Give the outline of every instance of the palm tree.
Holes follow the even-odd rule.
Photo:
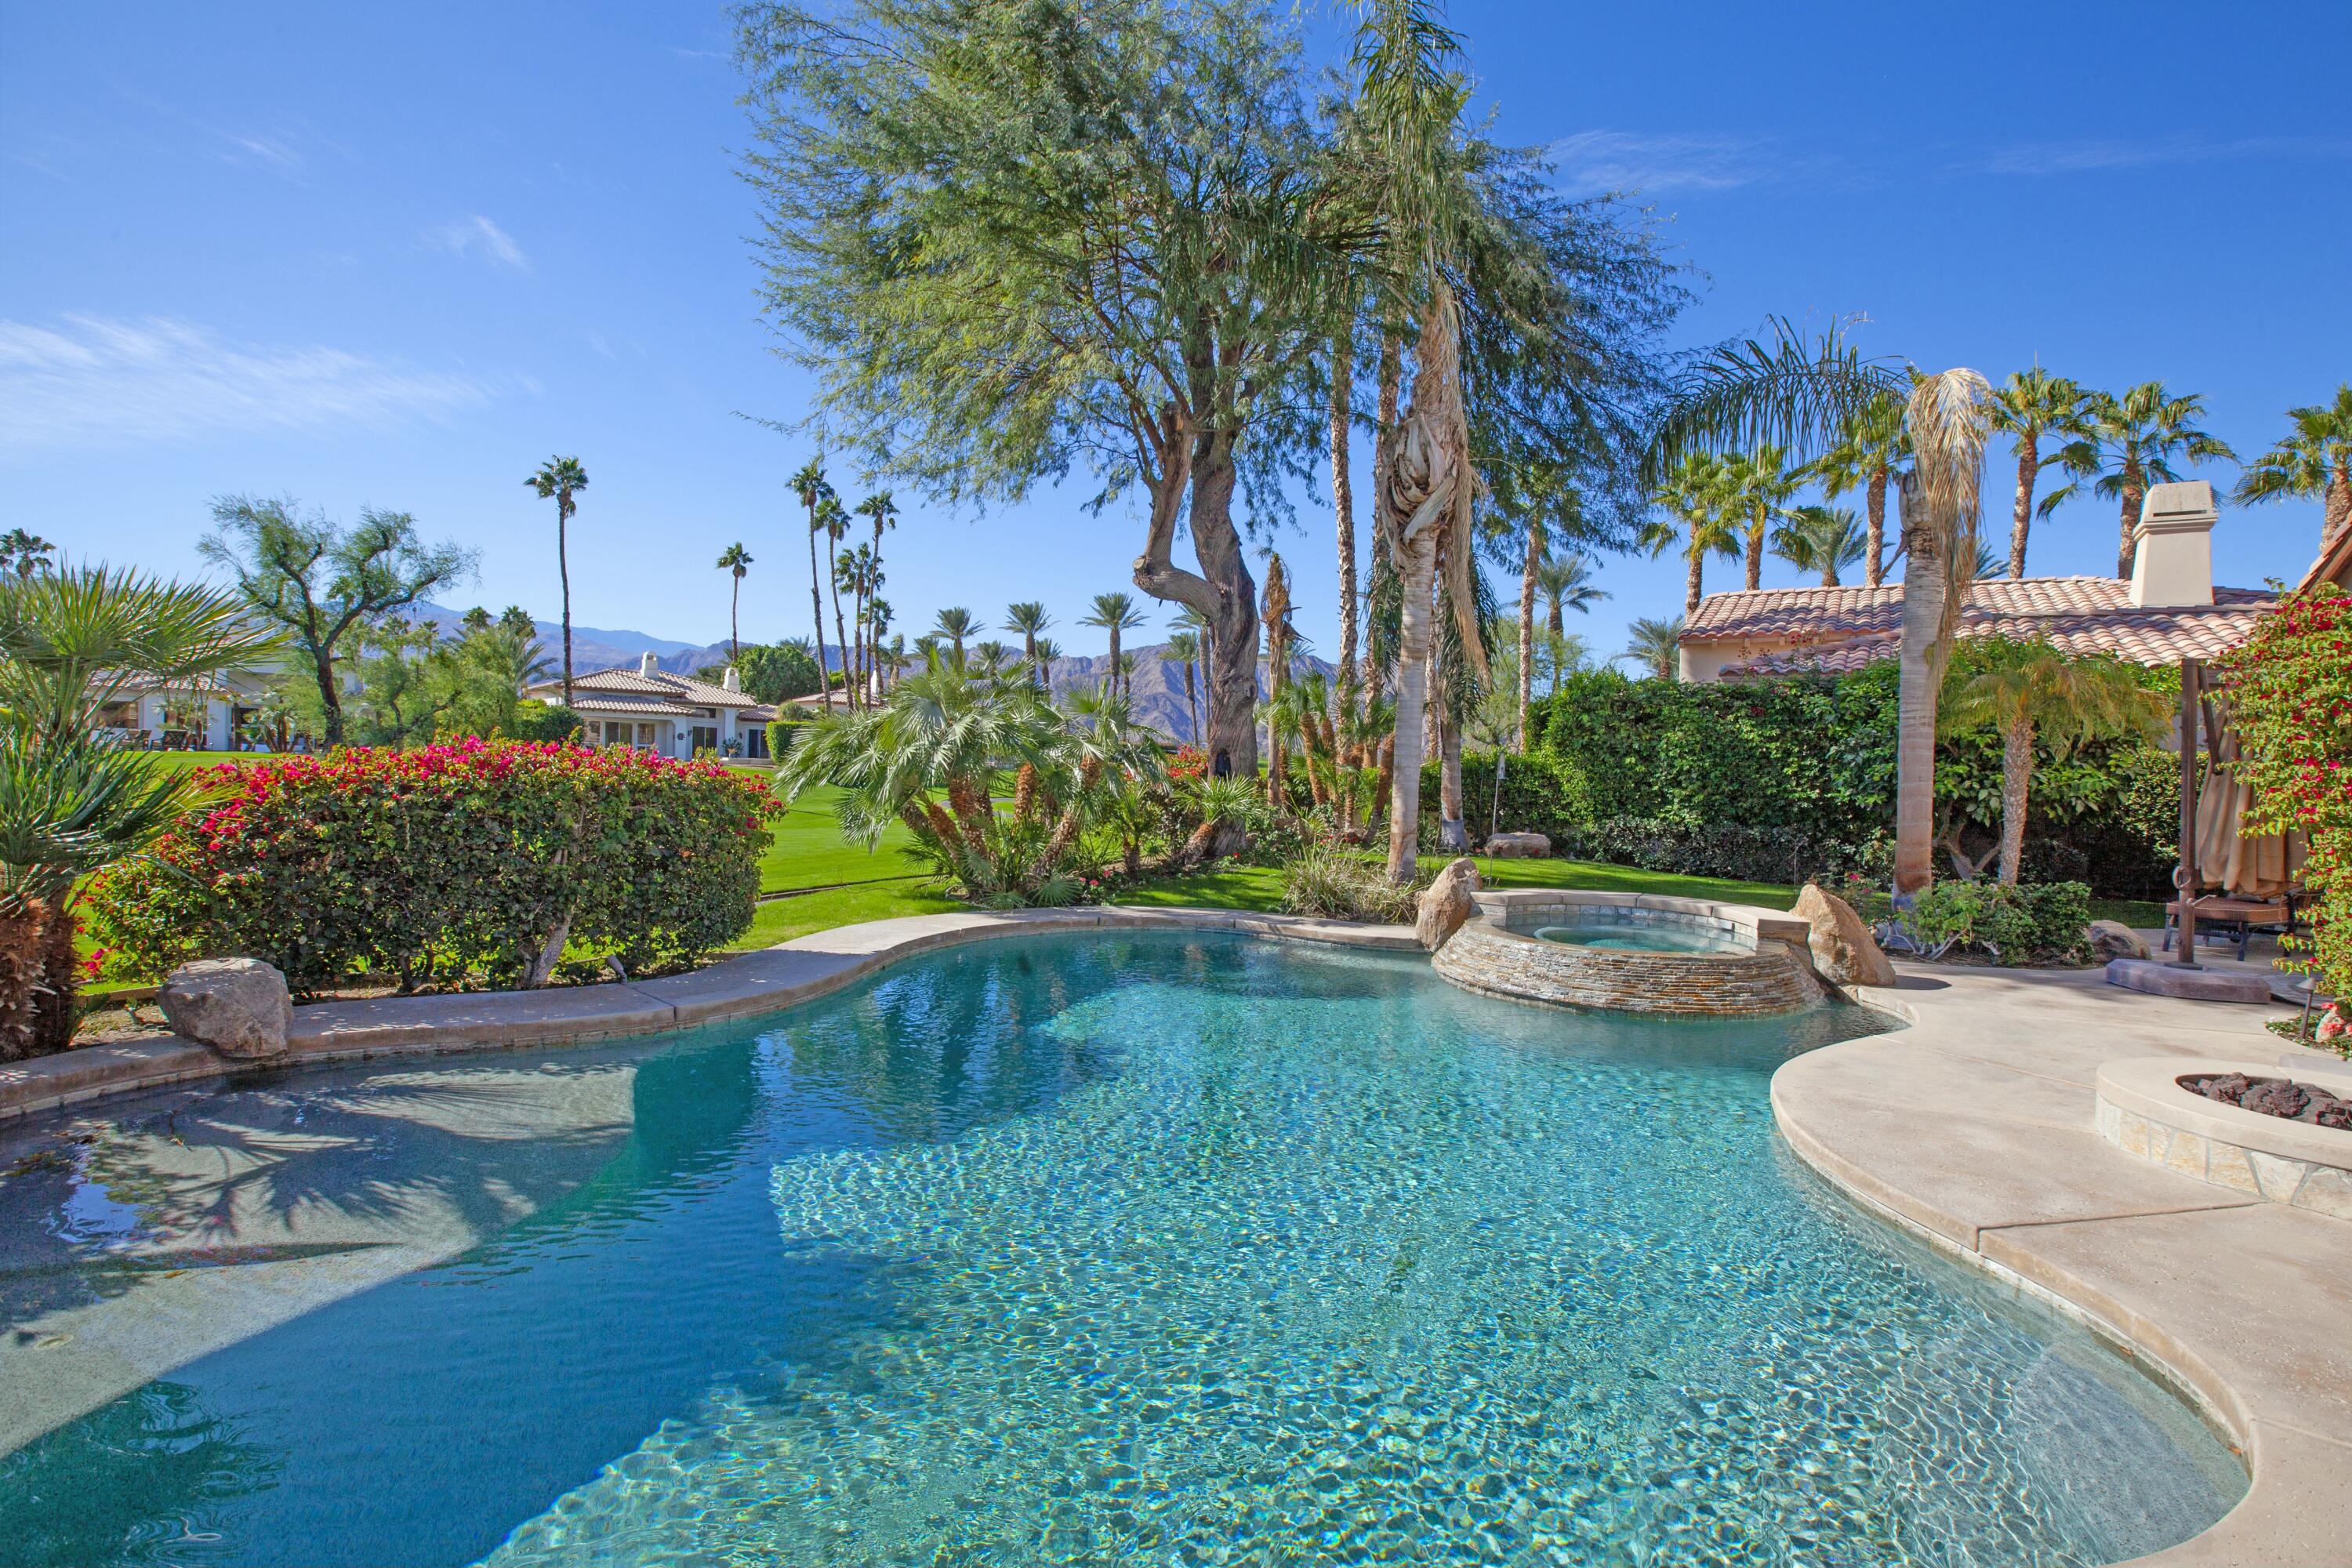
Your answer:
[[[2070,379],[2053,376],[2037,365],[2022,373],[2012,373],[1996,396],[1990,414],[1994,431],[2011,436],[2017,452],[2017,479],[2007,571],[2011,581],[2024,576],[2029,525],[2033,513],[2033,498],[2040,470],[2059,459],[2055,454],[2046,458],[2041,456],[2040,444],[2045,435],[2067,442],[2087,436],[2084,390]]]
[[[1840,587],[1842,572],[1861,561],[1867,546],[1864,526],[1853,510],[1808,505],[1795,509],[1774,534],[1773,553],[1801,571],[1819,573],[1822,587]]]
[[[1684,456],[1652,498],[1670,517],[1647,524],[1637,537],[1637,542],[1655,555],[1679,543],[1686,559],[1685,619],[1696,615],[1703,595],[1704,559],[1708,553],[1736,557],[1740,544],[1727,510],[1728,493],[1723,459],[1696,450]]]
[[[61,1050],[70,1046],[76,1020],[76,902],[89,873],[142,849],[202,800],[211,784],[200,772],[164,766],[152,757],[97,737],[100,718],[135,683],[189,684],[280,652],[280,639],[253,626],[237,595],[198,584],[182,584],[110,567],[62,565],[33,575],[0,574],[0,1060]]]
[[[823,530],[826,542],[826,569],[838,647],[844,661],[843,672],[848,705],[854,709],[861,705],[855,677],[849,667],[849,644],[841,607],[836,548],[846,538],[851,516],[830,489],[818,502],[814,512],[814,525]]]
[[[1080,625],[1108,629],[1109,634],[1109,667],[1113,682],[1119,681],[1122,631],[1141,627],[1145,618],[1129,595],[1122,592],[1097,594],[1091,602],[1090,613],[1081,618]]]
[[[1038,637],[1054,623],[1042,602],[1024,601],[1007,605],[1005,629],[1021,635],[1024,640],[1024,658],[1030,670],[1033,682],[1043,686],[1046,681],[1038,657]]]
[[[992,679],[1000,677],[1013,661],[1013,651],[1009,645],[998,640],[990,639],[976,642],[971,652],[979,673]]]
[[[1554,636],[1564,636],[1564,609],[1589,614],[1594,603],[1612,595],[1591,583],[1595,563],[1591,557],[1577,551],[1539,563],[1535,574],[1536,587],[1545,605],[1548,629]]]
[[[2135,668],[2108,655],[2070,658],[2042,641],[1979,647],[1986,668],[1956,684],[1944,699],[1944,724],[1948,733],[1989,726],[2000,731],[2003,743],[2000,882],[2014,885],[2018,879],[2037,737],[2057,761],[2087,741],[2132,732],[2152,736],[2163,727],[2164,700],[2143,685]]]
[[[1199,648],[1200,682],[1203,692],[1213,689],[1212,663],[1213,653],[1213,636],[1206,618],[1191,606],[1184,606],[1170,621],[1171,631],[1189,631],[1193,634]]]
[[[1719,480],[1724,506],[1730,518],[1737,520],[1744,531],[1745,586],[1749,591],[1759,590],[1767,541],[1771,525],[1789,517],[1788,504],[1804,487],[1811,476],[1806,469],[1791,468],[1780,447],[1763,443],[1750,452],[1728,454],[1724,458]]]
[[[2080,493],[2084,480],[2092,480],[2095,495],[2119,500],[2121,516],[2117,577],[2129,578],[2133,568],[2134,535],[2148,486],[2178,479],[2174,460],[2236,459],[2229,445],[2192,423],[2203,416],[2201,399],[2193,394],[2170,398],[2161,382],[2150,381],[2132,387],[2119,398],[2104,391],[2086,394],[2084,412],[2086,433],[2063,447],[2055,460],[2076,478],[2043,500],[2044,513]]]
[[[1885,499],[1890,479],[1897,479],[1912,453],[1902,398],[1891,390],[1882,388],[1876,395],[1867,395],[1852,417],[1841,422],[1835,440],[1811,467],[1829,501],[1856,488],[1864,492],[1867,522],[1864,548],[1865,584],[1880,586],[1884,578]]]
[[[1977,542],[1971,580],[1976,582],[1997,581],[2006,575],[2007,559],[1991,541],[1979,538]]]
[[[1288,685],[1289,668],[1296,632],[1290,623],[1291,605],[1287,570],[1278,552],[1268,552],[1260,617],[1266,635],[1269,693],[1278,700]],[[1287,748],[1283,736],[1268,728],[1269,754],[1266,773],[1268,803],[1279,810],[1286,801]]]
[[[1195,665],[1200,654],[1201,640],[1198,632],[1187,629],[1171,634],[1166,657],[1181,664],[1189,719],[1188,740],[1197,742],[1201,734],[1195,680]]]
[[[834,497],[832,488],[826,480],[820,456],[804,464],[788,481],[806,512],[811,560],[811,590],[814,637],[821,694],[829,692],[828,663],[823,635],[824,619],[816,542],[820,530],[824,526],[820,517],[820,507]]]
[[[853,509],[856,514],[868,520],[872,528],[872,558],[877,574],[882,554],[882,541],[885,531],[895,526],[895,521],[899,512],[891,491],[882,490],[865,498]]]
[[[935,620],[935,635],[948,638],[952,643],[954,666],[961,671],[965,662],[965,641],[987,628],[964,607],[951,606],[939,611]]]
[[[1353,316],[1362,300],[1360,288],[1351,288],[1333,338],[1329,356],[1329,390],[1328,436],[1333,496],[1339,605],[1339,688],[1334,700],[1346,702],[1345,691],[1353,680],[1358,645],[1359,591],[1352,496],[1351,451],[1354,353]]]
[[[1629,625],[1629,644],[1622,657],[1634,661],[1654,678],[1669,680],[1677,679],[1679,658],[1679,640],[1684,624],[1682,618],[1638,618]]]
[[[572,622],[569,595],[567,534],[569,521],[576,511],[575,494],[588,486],[588,477],[577,458],[552,457],[538,472],[524,481],[542,499],[552,499],[557,502],[559,518],[558,535],[559,573],[562,605],[563,702],[567,708],[572,704],[573,674]]]
[[[740,662],[740,585],[753,560],[741,542],[738,542],[729,547],[717,561],[716,568],[731,572],[732,584],[730,594],[730,662]]]
[[[2235,493],[2239,502],[2248,503],[2288,497],[2322,497],[2323,505],[2322,542],[2332,541],[2352,522],[2352,383],[2339,386],[2332,404],[2289,409],[2292,433],[2246,466]]]

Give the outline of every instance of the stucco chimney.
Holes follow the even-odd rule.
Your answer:
[[[649,649],[641,655],[640,674],[647,679],[657,676],[658,668],[656,655]]]
[[[740,692],[741,689],[740,674],[737,668],[730,664],[725,668],[722,679],[722,686],[725,690],[731,692]]]
[[[2134,531],[2135,552],[2129,598],[2134,606],[2156,607],[2211,605],[2213,601],[2211,532],[2219,516],[2210,483],[2202,480],[2153,485],[2145,498],[2141,517]]]

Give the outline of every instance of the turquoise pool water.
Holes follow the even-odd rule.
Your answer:
[[[1532,933],[1538,938],[1561,944],[1619,951],[1685,953],[1753,952],[1753,946],[1729,935],[1695,927],[1659,924],[1646,925],[1620,922],[1590,922],[1538,927]]]
[[[1822,1193],[1775,1141],[1765,1088],[1780,1060],[1858,1029],[1852,1010],[1735,1023],[1604,1018],[1466,995],[1412,961],[1205,937],[1053,938],[943,952],[759,1026],[629,1046],[290,1076],[219,1097],[159,1096],[7,1141],[0,1177],[0,1418],[86,1384],[79,1413],[0,1460],[0,1560],[11,1563],[772,1564],[1368,1563],[1949,1565],[2105,1563],[2168,1544],[2211,1522],[2243,1491],[2242,1473],[2185,1411],[2066,1325],[2017,1308]]]

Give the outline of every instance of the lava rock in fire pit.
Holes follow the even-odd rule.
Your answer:
[[[2254,1082],[2242,1073],[2232,1072],[2204,1079],[2200,1091],[2208,1099],[2233,1105],[2237,1104]]]
[[[2352,1131],[2352,1100],[2332,1098],[2326,1104],[2318,1108],[2314,1119],[2318,1126]]]
[[[2283,1079],[2267,1079],[2246,1090],[2237,1102],[2242,1109],[2286,1119],[2299,1118],[2310,1098],[2304,1089],[2290,1081]]]

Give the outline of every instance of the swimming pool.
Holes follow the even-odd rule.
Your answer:
[[[1727,1022],[1577,1015],[1463,994],[1414,960],[1218,937],[1090,934],[993,942],[912,960],[838,995],[752,1025],[655,1042],[290,1075],[218,1095],[158,1095],[8,1139],[0,1179],[0,1431],[52,1427],[0,1461],[0,1560],[30,1563],[2093,1563],[2129,1557],[2194,1534],[2244,1491],[2243,1473],[2188,1412],[2069,1325],[2021,1308],[1828,1196],[1778,1144],[1766,1085],[1786,1056],[1868,1026],[1854,1008]]]

